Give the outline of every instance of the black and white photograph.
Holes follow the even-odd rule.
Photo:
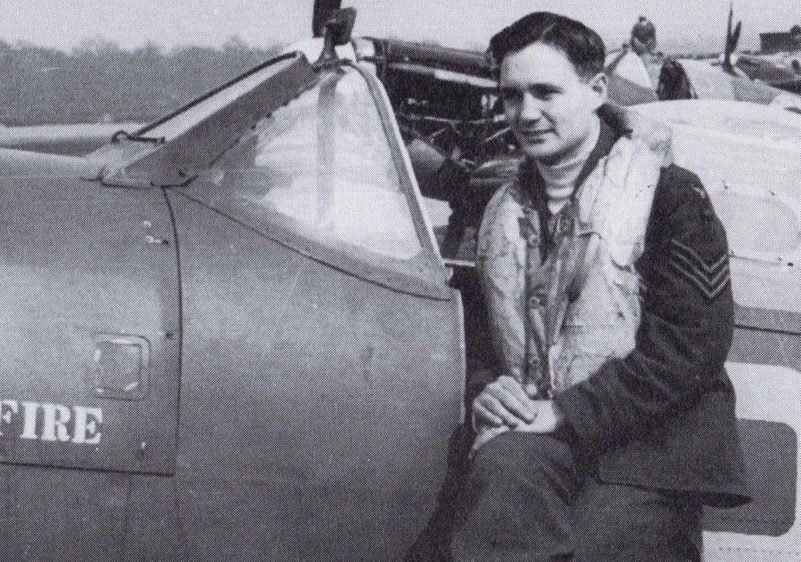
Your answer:
[[[801,4],[796,0],[624,1],[354,0],[17,0],[0,8],[0,562],[385,562],[801,562],[798,434],[801,430],[801,123]]]

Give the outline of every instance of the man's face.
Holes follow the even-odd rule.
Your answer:
[[[556,163],[571,155],[591,132],[596,115],[595,111],[606,101],[607,83],[605,75],[599,74],[589,80],[582,79],[563,51],[543,43],[533,43],[520,51],[509,53],[501,63],[499,85],[508,122],[523,151],[529,158],[551,164]]]

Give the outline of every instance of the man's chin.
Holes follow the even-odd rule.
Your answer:
[[[563,151],[559,147],[547,142],[543,142],[541,143],[528,143],[522,144],[521,149],[524,155],[530,159],[539,161],[548,162],[558,161],[562,155]]]

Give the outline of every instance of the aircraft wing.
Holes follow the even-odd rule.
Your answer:
[[[125,122],[123,123],[102,123],[28,126],[0,127],[0,147],[47,153],[78,156],[87,154],[109,142],[113,135],[119,130],[135,131],[142,127],[141,123]]]
[[[660,97],[667,100],[686,99],[710,99],[738,101],[769,105],[780,102],[784,108],[791,108],[801,109],[801,97],[770,86],[762,82],[739,76],[734,76],[723,71],[722,67],[714,66],[708,61],[687,59],[665,62],[660,79]]]
[[[100,168],[97,164],[80,157],[59,155],[4,148],[0,148],[0,176],[8,177],[13,176],[30,176],[37,177],[60,176],[95,177],[99,172]]]
[[[801,237],[801,148],[796,140],[801,136],[801,116],[780,109],[741,102],[709,100],[690,100],[641,105],[636,110],[672,126],[674,161],[699,175],[720,219],[725,223],[730,249],[731,274],[736,316],[736,330],[727,368],[737,391],[737,410],[749,486],[754,503],[728,510],[705,509],[704,561],[754,561],[753,553],[765,553],[756,559],[775,561],[792,559],[801,540],[801,523],[795,515],[801,511],[801,498],[797,489],[801,459],[797,442],[801,416],[801,361],[798,354],[801,337]]]

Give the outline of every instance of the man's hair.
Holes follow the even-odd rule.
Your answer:
[[[605,47],[602,39],[596,32],[578,21],[551,12],[535,12],[525,16],[499,32],[491,38],[489,50],[497,69],[508,54],[518,52],[535,43],[547,44],[562,51],[582,78],[589,79],[603,70],[605,58]]]

